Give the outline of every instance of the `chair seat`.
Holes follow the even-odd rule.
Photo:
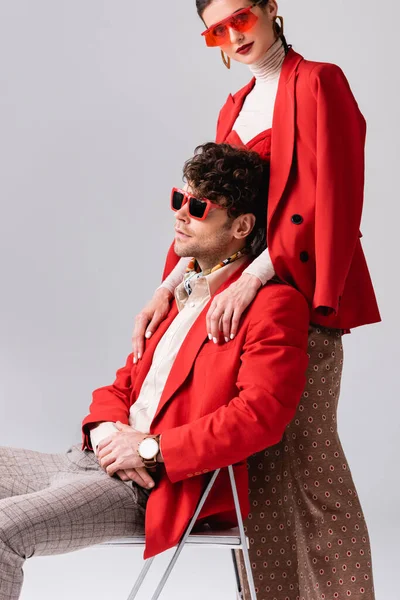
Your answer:
[[[207,547],[215,547],[241,548],[240,532],[238,527],[222,530],[221,531],[209,529],[202,530],[197,533],[190,534],[184,545],[195,546],[207,545]],[[124,538],[108,541],[99,545],[103,546],[129,546],[140,547],[145,545],[145,536],[143,535]],[[247,543],[247,547],[249,547],[249,542],[246,536]]]
[[[236,578],[237,590],[237,599],[242,597],[241,583],[235,557],[234,549],[241,549],[243,553],[247,577],[249,584],[251,600],[257,600],[251,565],[248,552],[249,546],[249,538],[245,535],[244,527],[234,475],[233,466],[229,464],[228,469],[237,519],[238,526],[233,528],[219,529],[216,522],[214,530],[208,522],[197,523],[200,512],[209,493],[221,469],[216,469],[205,488],[194,513],[174,552],[150,600],[158,600],[174,566],[184,546],[188,545],[193,547],[209,549],[220,548],[230,549]],[[136,547],[141,548],[145,546],[145,534],[136,536],[112,540],[98,545],[97,548],[116,547]],[[156,556],[153,556],[146,559],[127,600],[135,599]]]

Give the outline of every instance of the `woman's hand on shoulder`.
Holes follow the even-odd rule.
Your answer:
[[[240,319],[245,309],[249,306],[256,296],[258,291],[262,285],[260,279],[256,276],[251,274],[243,273],[239,279],[222,292],[214,297],[206,317],[207,331],[209,338],[218,344],[220,331],[226,342],[235,337],[237,333]]]
[[[169,311],[172,294],[167,288],[158,288],[150,301],[136,317],[132,338],[132,344],[134,363],[142,358],[144,351],[144,342],[145,338],[149,339],[156,330],[160,324],[166,317]]]

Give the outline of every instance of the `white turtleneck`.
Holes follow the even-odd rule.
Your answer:
[[[273,113],[281,70],[285,55],[285,49],[279,37],[261,59],[249,66],[252,73],[256,80],[254,87],[247,96],[240,112],[234,124],[232,129],[236,131],[243,143],[247,143],[260,133],[272,127]],[[263,253],[258,256],[243,272],[258,277],[263,285],[276,274],[267,248]],[[173,294],[176,287],[181,283],[190,258],[182,258],[160,287],[166,287]]]
[[[271,128],[272,126],[273,114],[279,79],[283,62],[285,57],[285,49],[279,37],[263,57],[257,62],[250,65],[250,69],[256,80],[253,88],[246,98],[240,113],[234,123],[233,128],[237,133],[244,144],[246,144],[261,132]]]

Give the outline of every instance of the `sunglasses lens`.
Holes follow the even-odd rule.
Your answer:
[[[229,38],[229,34],[228,29],[226,25],[218,25],[209,31],[206,36],[206,40],[207,46],[219,46],[225,44]]]
[[[184,199],[184,195],[178,191],[174,191],[172,195],[172,208],[177,211],[182,207],[182,204]]]
[[[232,17],[230,24],[232,28],[239,32],[243,32],[247,31],[254,25],[258,18],[251,11],[246,13],[242,13],[236,16]]]
[[[207,203],[197,199],[198,198],[191,197],[189,203],[189,212],[192,217],[199,219],[203,218],[207,205]]]
[[[259,18],[251,11],[251,6],[248,9],[236,15],[234,15],[228,20],[213,27],[205,33],[205,38],[207,46],[221,46],[229,42],[230,37],[229,34],[229,27],[241,33],[247,31],[253,27]]]

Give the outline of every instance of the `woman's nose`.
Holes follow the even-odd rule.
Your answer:
[[[231,27],[228,27],[230,40],[231,44],[235,44],[243,40],[244,36],[243,37],[243,33],[237,31]]]

